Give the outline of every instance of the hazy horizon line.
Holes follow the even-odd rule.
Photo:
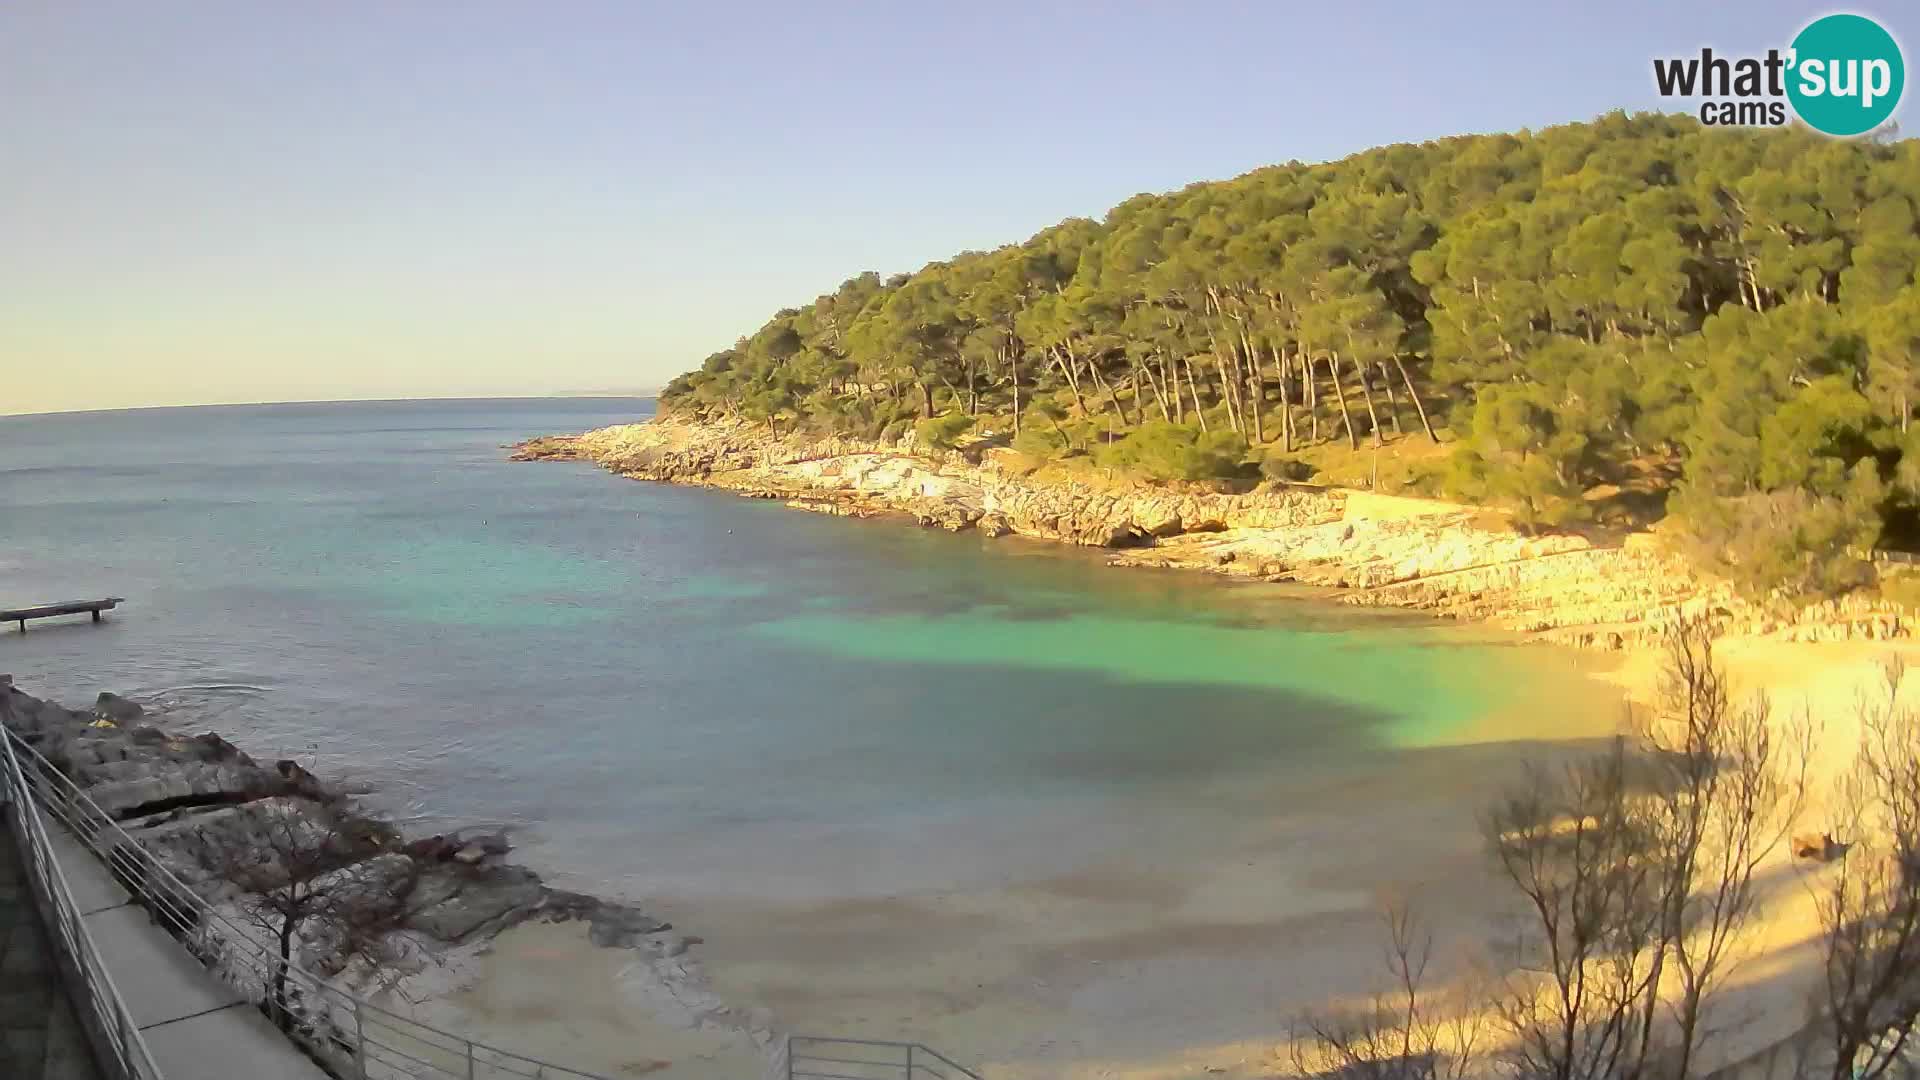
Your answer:
[[[643,392],[573,392],[538,394],[475,394],[399,397],[302,398],[252,401],[183,403],[177,404],[126,406],[103,408],[32,410],[17,412],[0,412],[0,420],[12,418],[191,409],[242,408],[288,405],[372,404],[423,402],[492,401],[613,400],[657,400],[658,391]]]

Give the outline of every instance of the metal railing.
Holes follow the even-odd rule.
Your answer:
[[[30,887],[49,935],[49,943],[64,978],[65,990],[92,1044],[96,1065],[114,1080],[162,1080],[162,1076],[81,917],[68,882],[54,854],[34,796],[9,733],[0,742],[0,796],[8,826],[19,850]]]
[[[62,824],[160,924],[211,971],[274,1020],[286,1034],[334,1075],[363,1080],[602,1080],[607,1078],[487,1045],[401,1015],[341,989],[295,964],[281,964],[275,947],[257,930],[235,921],[206,900],[99,806],[75,783],[12,732],[2,729],[8,791],[22,821],[33,830],[35,874],[49,875],[66,899],[61,915],[62,933],[82,942],[86,967],[103,990],[118,1019],[106,1027],[111,1055],[131,1063],[124,1073],[128,1080],[162,1080],[82,926],[38,818],[42,809]],[[784,1041],[779,1068],[787,1080],[979,1080],[978,1074],[921,1044],[795,1035]],[[276,977],[285,968],[280,1001],[272,1001]]]
[[[788,1037],[784,1050],[786,1080],[980,1080],[977,1074],[921,1044],[793,1035]]]
[[[100,860],[143,907],[209,969],[269,1016],[287,1035],[332,1074],[357,1080],[603,1080],[607,1078],[484,1044],[401,1015],[341,989],[295,964],[282,964],[276,949],[256,930],[240,925],[209,903],[87,796],[75,783],[10,731],[4,733],[10,775],[24,793],[14,801],[29,808],[37,802]],[[281,1001],[273,1002],[273,986],[284,967]],[[143,1080],[161,1075],[147,1062],[148,1072],[130,1074]],[[101,985],[111,986],[100,967]],[[130,1040],[138,1050],[137,1031]]]

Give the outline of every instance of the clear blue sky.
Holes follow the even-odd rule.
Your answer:
[[[1654,108],[1652,56],[1781,46],[1825,6],[1802,4],[763,3],[183,3],[12,0],[0,6],[0,412],[218,401],[526,393],[654,386],[755,327],[775,308],[805,302],[858,270],[903,271],[957,251],[1014,241],[1070,214],[1096,215],[1122,198],[1290,159],[1324,160],[1383,143],[1585,119],[1612,108]],[[1915,57],[1920,18],[1909,4],[1848,8],[1882,19]]]

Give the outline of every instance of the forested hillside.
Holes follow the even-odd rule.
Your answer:
[[[1910,536],[1920,501],[1920,435],[1909,424],[1920,390],[1920,150],[1911,142],[1841,142],[1794,130],[1713,130],[1681,116],[1613,114],[1587,124],[1378,148],[1326,165],[1289,164],[1124,202],[1099,219],[1069,219],[1016,246],[963,254],[890,279],[862,273],[804,307],[786,310],[664,391],[670,409],[741,414],[782,430],[798,426],[885,436],[915,425],[922,440],[947,445],[967,432],[1000,434],[1035,458],[1076,458],[1158,479],[1310,476],[1320,456],[1374,445],[1433,464],[1417,481],[1437,493],[1508,506],[1535,527],[1668,515],[1702,560],[1756,590],[1833,591],[1856,581],[1866,549]]]

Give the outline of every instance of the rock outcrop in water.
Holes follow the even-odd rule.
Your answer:
[[[1816,606],[1790,616],[1771,615],[1742,602],[1725,586],[1704,579],[1647,533],[1605,539],[1573,534],[1524,536],[1497,514],[1454,504],[1303,485],[1266,484],[1238,494],[1121,484],[1102,485],[1036,472],[1008,449],[940,451],[833,436],[782,435],[739,421],[696,422],[667,414],[651,421],[531,440],[513,448],[513,461],[587,461],[629,478],[723,488],[750,497],[782,499],[795,508],[850,516],[907,515],[923,525],[993,536],[1019,535],[1114,550],[1114,565],[1184,568],[1271,581],[1291,581],[1340,589],[1346,603],[1416,609],[1587,646],[1618,648],[1643,641],[1677,612],[1715,612],[1731,631],[1815,640],[1908,637],[1913,614],[1863,599]]]
[[[532,870],[504,861],[511,845],[500,830],[470,829],[408,841],[396,829],[351,808],[346,795],[289,759],[263,765],[216,733],[181,736],[140,722],[142,712],[137,704],[105,693],[95,713],[67,709],[0,682],[0,722],[63,774],[196,891],[213,904],[232,899],[233,887],[208,872],[190,847],[197,833],[231,832],[238,816],[269,802],[295,814],[317,815],[322,808],[343,809],[367,824],[366,834],[383,838],[352,871],[392,883],[403,915],[393,929],[447,945],[471,942],[530,919],[588,921],[596,943],[646,948],[665,956],[684,951],[685,943],[671,935],[671,926],[634,907],[550,887]],[[331,971],[341,958],[325,954],[325,941],[309,940],[304,962],[314,970]]]

